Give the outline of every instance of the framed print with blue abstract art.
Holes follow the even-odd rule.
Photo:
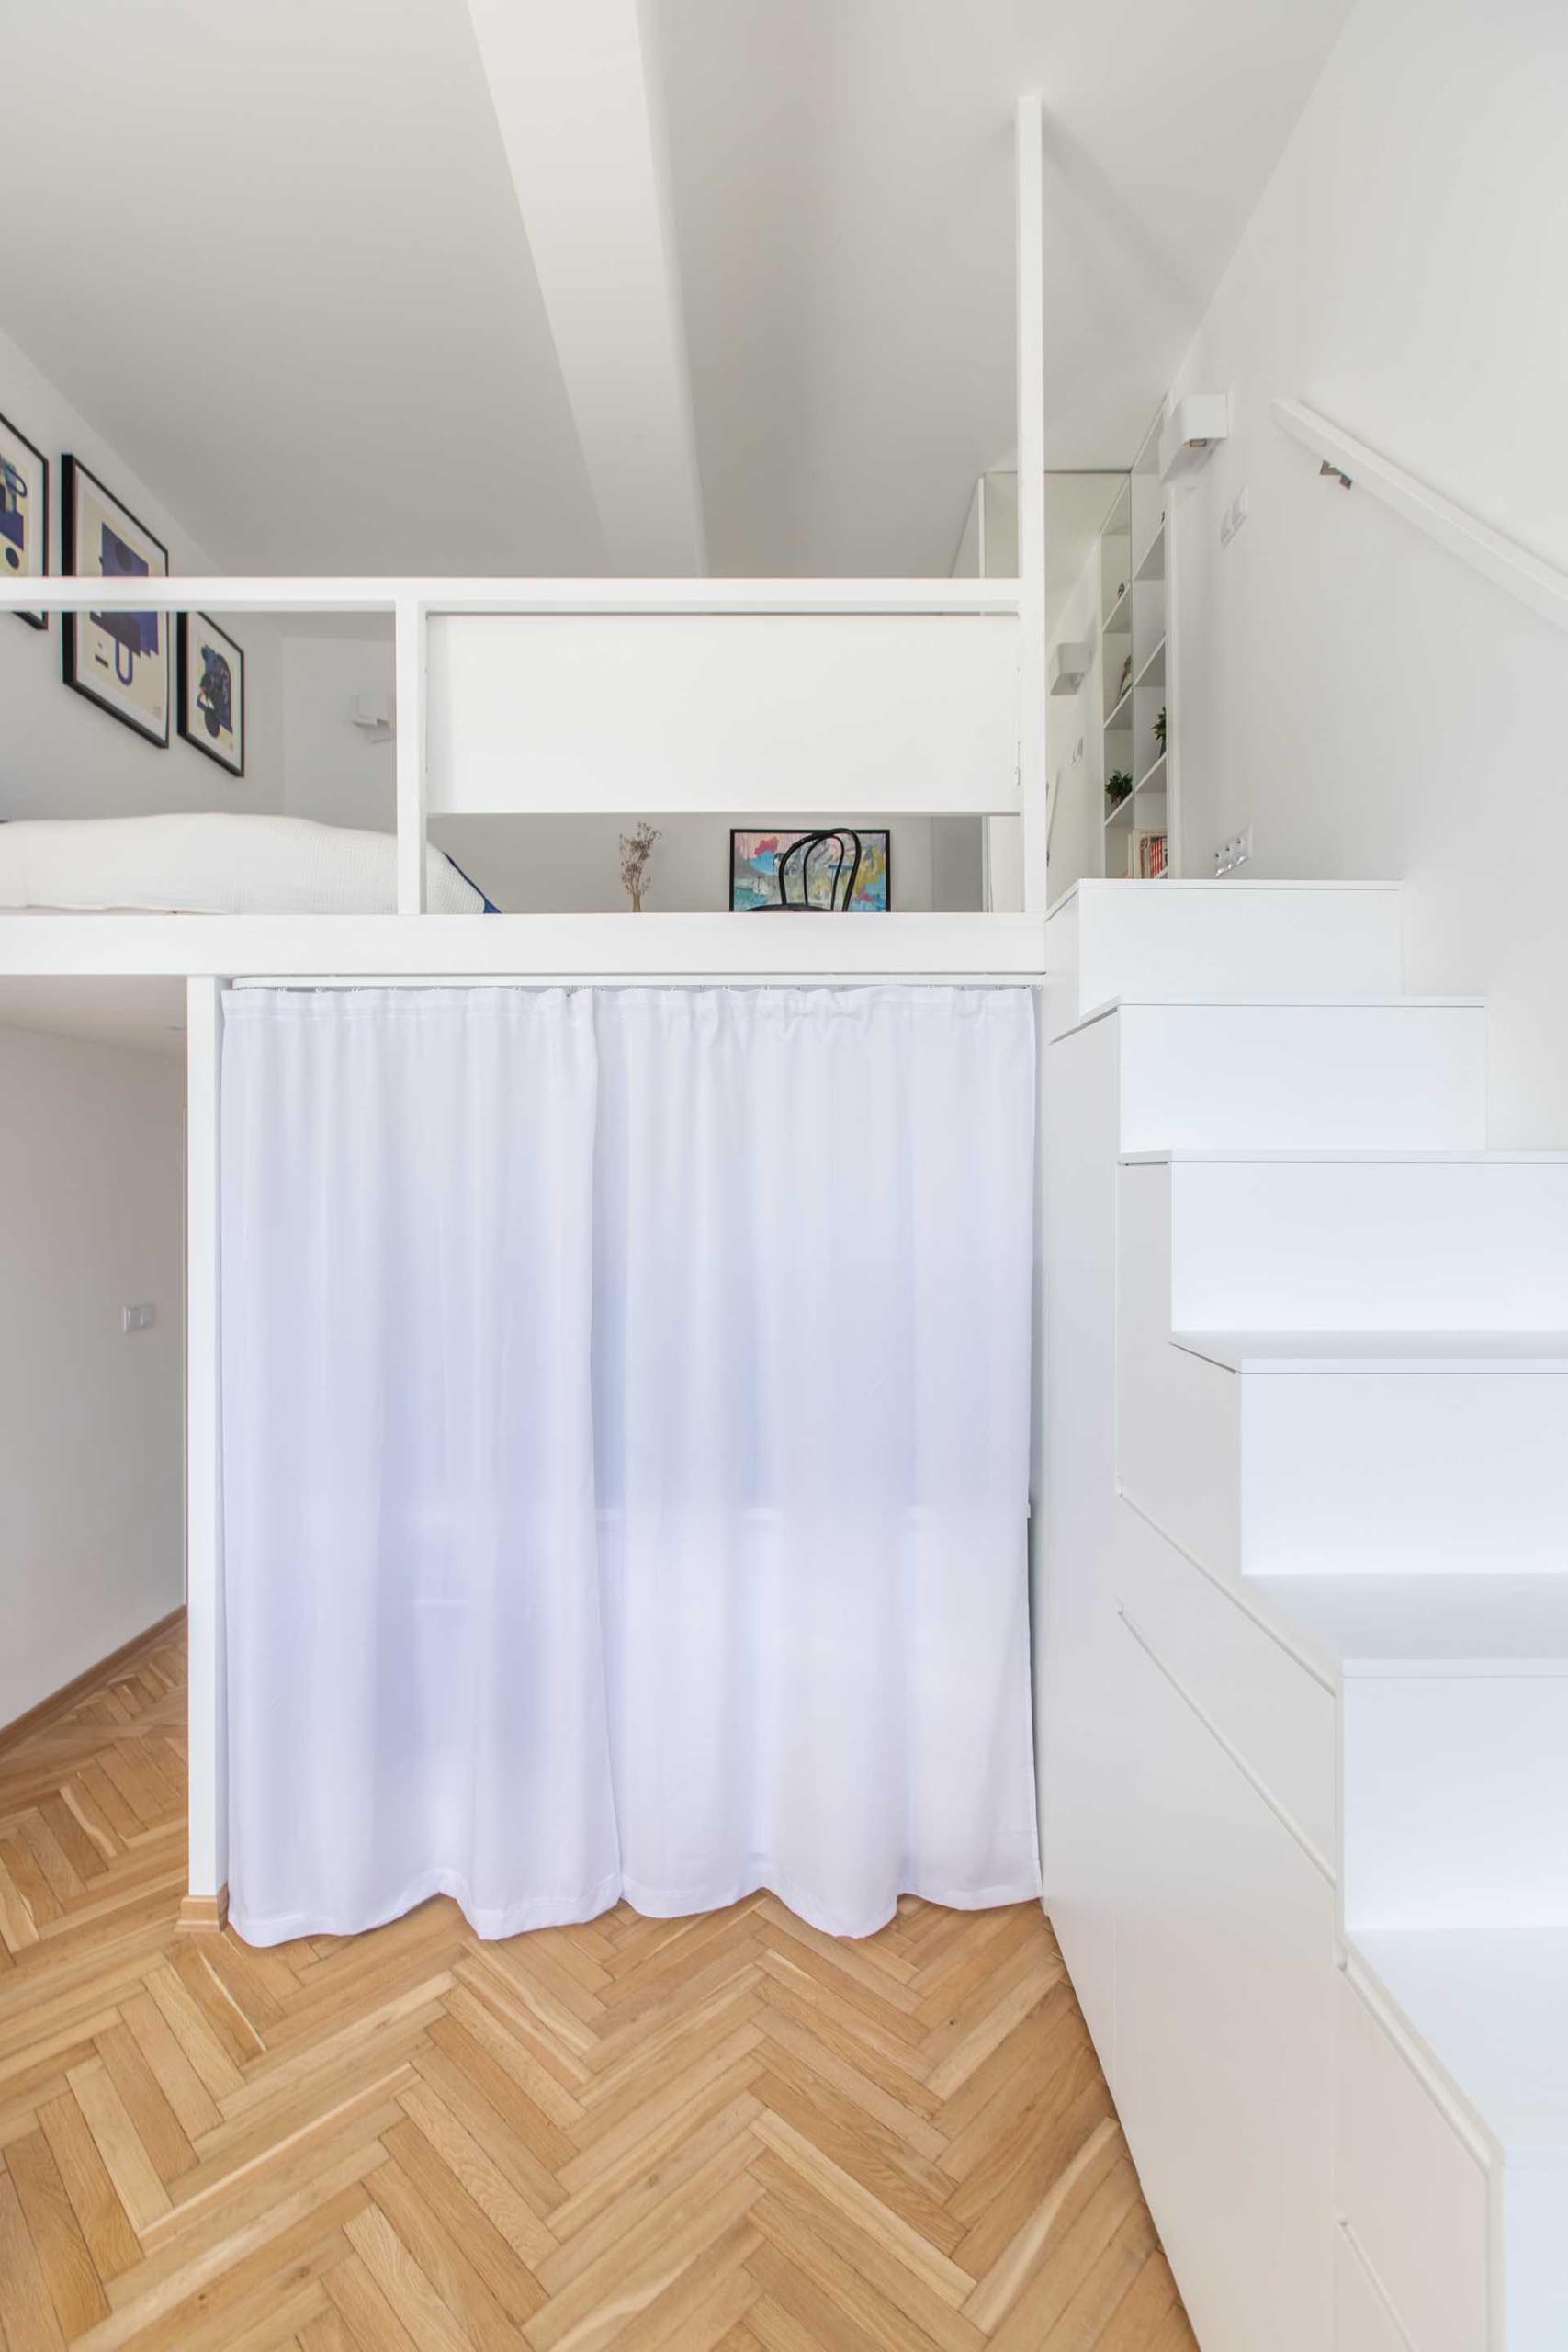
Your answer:
[[[47,458],[6,418],[0,414],[0,562],[8,580],[47,575],[49,568],[49,468]],[[38,630],[48,628],[48,616],[42,612],[24,611],[18,616]]]
[[[205,615],[191,612],[178,616],[177,721],[179,735],[238,778],[244,774],[244,657],[242,648]]]
[[[62,615],[62,673],[65,683],[158,746],[168,743],[171,665],[169,655],[170,617],[165,612],[118,610]],[[77,460],[68,454],[63,460],[63,570],[78,577],[168,577],[167,548]]]

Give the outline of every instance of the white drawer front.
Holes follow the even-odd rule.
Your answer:
[[[1398,2312],[1416,2352],[1485,2352],[1489,2344],[1488,2185],[1484,2171],[1352,1984],[1341,1974],[1337,2015],[1337,2195],[1340,2212]]]
[[[1336,2322],[1335,2352],[1410,2352],[1409,2341],[1389,2315],[1384,2301],[1373,2285],[1358,2253],[1342,2227],[1336,2231]]]
[[[1333,1694],[1235,1600],[1124,1503],[1119,1532],[1120,1599],[1218,1736],[1233,1748],[1331,1877],[1337,1862],[1336,1729]]]

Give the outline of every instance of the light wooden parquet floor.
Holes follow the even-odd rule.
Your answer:
[[[149,2352],[1179,2352],[1193,2344],[1053,1939],[1033,1906],[968,1916],[908,1901],[886,1930],[863,1943],[823,1938],[764,1895],[719,1915],[656,1923],[623,1908],[589,1925],[481,1945],[440,1901],[377,1933],[253,1951],[232,1936],[175,1937],[184,1871],[184,1656],[183,1635],[166,1636],[0,1757],[0,2324],[7,2352],[135,2346]]]

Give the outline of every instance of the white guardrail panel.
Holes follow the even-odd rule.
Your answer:
[[[847,806],[874,812],[1018,812],[1018,624],[1013,615],[910,613],[431,615],[428,622],[427,811],[716,812],[757,808],[784,814],[828,812]]]

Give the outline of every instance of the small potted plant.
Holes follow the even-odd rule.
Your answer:
[[[1118,770],[1111,773],[1107,781],[1106,787],[1107,808],[1109,814],[1122,805],[1134,790],[1134,780],[1130,773]]]

